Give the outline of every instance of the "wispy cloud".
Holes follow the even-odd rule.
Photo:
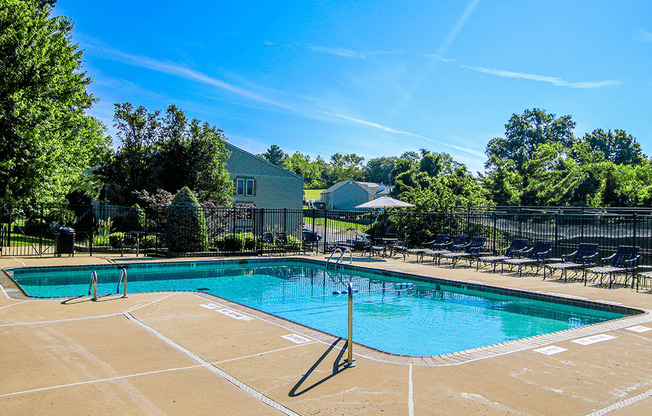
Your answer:
[[[309,49],[314,51],[319,52],[330,54],[342,57],[351,58],[365,59],[371,56],[385,55],[401,53],[401,51],[371,51],[367,52],[361,51],[356,51],[351,49],[340,47],[327,47],[315,45],[308,45]]]
[[[522,79],[548,83],[555,86],[586,89],[589,88],[598,88],[619,85],[622,81],[613,80],[572,82],[566,81],[561,78],[534,74],[515,72],[489,68],[476,66],[460,65],[460,68],[502,77]]]
[[[443,56],[432,54],[425,54],[424,56],[428,58],[430,58],[440,62],[448,63],[451,62],[456,62],[456,59],[446,58],[441,57]]]
[[[341,114],[333,114],[334,116],[353,122],[388,132],[401,135],[422,139],[422,140],[436,144],[448,147],[483,158],[485,157],[485,154],[476,150],[462,147],[439,141],[431,139],[422,135],[406,131],[399,130],[376,123]]]
[[[474,11],[480,2],[480,0],[470,0],[470,1],[465,10],[460,18],[456,23],[455,27],[449,33],[447,37],[444,41],[440,46],[439,50],[438,55],[441,56],[445,55],[451,45],[456,38],[459,34]]]
[[[637,41],[645,42],[649,42],[652,43],[652,33],[642,28],[638,28],[635,33],[634,38]]]

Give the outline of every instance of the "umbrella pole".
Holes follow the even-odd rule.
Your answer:
[[[347,342],[348,350],[348,356],[346,364],[345,362],[345,367],[355,367],[353,355],[353,344],[352,340],[353,336],[353,289],[352,284],[353,283],[349,282],[348,289],[348,338]]]

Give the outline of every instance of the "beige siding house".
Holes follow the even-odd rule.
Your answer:
[[[382,196],[388,195],[390,191],[390,187],[382,184],[367,182],[363,182],[352,180],[346,180],[335,184],[321,193],[321,200],[324,204],[326,209],[333,210],[354,210],[356,206]]]
[[[226,141],[225,148],[232,153],[226,161],[226,168],[234,182],[235,190],[233,197],[235,206],[252,206],[256,208],[271,209],[303,209],[303,178],[277,166],[238,147]]]

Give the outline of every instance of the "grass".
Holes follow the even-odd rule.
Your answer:
[[[321,199],[321,193],[326,189],[304,189],[304,199],[314,199],[318,200]]]
[[[362,232],[366,232],[369,227],[368,225],[358,224],[354,222],[348,222],[336,220],[328,219],[328,227],[340,230],[345,230],[349,228],[353,228],[357,230]],[[315,218],[315,225],[323,226],[325,222],[323,218]],[[312,224],[312,218],[305,218],[306,224]]]

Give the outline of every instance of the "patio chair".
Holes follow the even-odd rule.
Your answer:
[[[581,243],[575,252],[562,256],[562,262],[544,264],[544,269],[543,280],[546,280],[546,269],[550,270],[550,274],[553,275],[556,270],[561,270],[560,281],[562,277],[566,283],[567,277],[568,270],[573,270],[582,269],[584,280],[586,277],[586,267],[590,265],[594,262],[594,258],[598,255],[599,248],[598,244],[588,243]]]
[[[648,281],[652,281],[652,271],[645,271],[647,272],[642,272],[638,273],[635,277],[636,283],[636,292],[640,291],[639,290],[639,285],[644,286],[642,287],[647,287]],[[638,266],[640,267],[648,270],[652,269],[652,266]]]
[[[627,246],[621,245],[613,255],[602,259],[602,266],[587,269],[587,272],[596,274],[596,276],[593,280],[600,276],[600,280],[599,285],[601,285],[606,274],[609,276],[609,288],[612,288],[613,280],[613,276],[618,274],[625,273],[625,279],[624,284],[627,284],[629,270],[632,271],[632,276],[634,275],[634,270],[636,266],[636,262],[640,256],[638,253],[640,247],[634,246]],[[632,278],[632,288],[634,284],[634,276]],[[604,265],[607,260],[609,261],[609,265]],[[585,278],[585,286],[587,280]]]
[[[523,239],[513,239],[508,247],[506,247],[496,250],[497,253],[503,253],[502,255],[486,256],[482,256],[477,258],[476,269],[478,271],[480,262],[485,263],[489,263],[493,264],[493,272],[496,273],[496,265],[500,262],[517,257],[521,252],[525,250],[527,244],[527,240]]]
[[[523,266],[536,266],[537,270],[536,269],[537,274],[551,250],[551,243],[546,241],[537,241],[534,246],[527,250],[522,251],[521,254],[526,256],[521,258],[514,258],[503,261],[501,272],[504,272],[504,265],[510,265],[510,272],[514,267],[518,267],[519,276],[522,276],[522,270]]]
[[[426,249],[431,248],[429,249],[436,248],[442,248],[447,244],[449,239],[449,235],[445,234],[438,234],[434,240],[427,242],[421,243],[422,248],[417,248],[407,249],[407,255],[414,254],[417,258],[418,263],[420,257],[422,261]]]
[[[440,257],[446,258],[450,258],[452,263],[452,267],[454,268],[456,264],[460,259],[464,258],[469,260],[469,265],[471,265],[471,262],[474,256],[477,256],[486,244],[486,237],[473,237],[470,243],[466,244],[462,252],[453,252],[443,253]]]
[[[439,264],[440,256],[445,253],[454,252],[458,252],[464,249],[468,240],[468,236],[464,235],[457,235],[452,241],[445,244],[437,249],[425,249],[422,255],[422,259],[424,255],[433,256],[433,263],[435,260],[437,257],[437,264]],[[449,247],[449,249],[445,249],[442,247]]]

